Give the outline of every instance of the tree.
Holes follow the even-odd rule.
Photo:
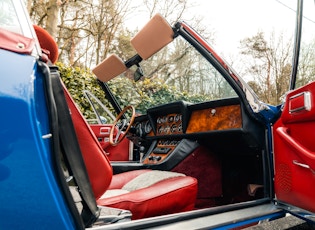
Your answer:
[[[31,17],[35,22],[35,24],[36,24],[43,27],[55,38],[56,38],[58,31],[58,26],[57,28],[59,15],[60,6],[62,5],[62,1],[60,0],[50,0],[42,1],[28,0],[27,3],[27,8]]]
[[[46,29],[55,39],[58,31],[58,30],[57,26],[58,22],[60,6],[61,4],[61,0],[49,0],[47,10],[47,14]]]
[[[88,68],[97,64],[105,58],[108,54],[113,52],[119,55],[124,61],[136,54],[130,43],[130,39],[137,31],[133,31],[123,28],[123,23],[126,15],[135,10],[129,6],[129,0],[46,0],[39,1],[28,0],[28,6],[34,23],[42,26],[47,29],[47,24],[58,25],[53,27],[59,29],[56,38],[60,50],[59,61],[67,65]],[[182,92],[187,92],[187,94],[194,94],[200,91],[198,85],[194,84],[194,79],[207,73],[203,65],[195,66],[198,62],[197,58],[183,41],[176,39],[175,46],[158,53],[144,68],[148,78],[154,78],[158,70],[164,77],[164,82],[180,85]],[[180,19],[188,6],[187,0],[166,1],[162,2],[157,0],[151,1],[144,0],[143,4],[146,8],[149,16],[148,19],[158,12],[165,16],[172,23]],[[162,87],[159,94],[153,94],[163,100],[169,92],[167,88]],[[209,83],[203,82],[201,86],[204,91],[209,90]],[[74,87],[74,90],[78,90],[75,82],[68,87]],[[70,71],[65,75],[72,73],[77,77],[76,71]],[[197,27],[198,31],[202,31],[201,27]],[[175,78],[176,75],[182,76],[179,78]],[[51,29],[51,34],[56,32]],[[218,94],[222,89],[218,88]],[[56,16],[48,17],[49,14]],[[131,74],[128,70],[126,74]],[[78,93],[80,99],[82,95]],[[66,79],[70,82],[73,80]],[[149,103],[145,99],[144,102]],[[184,98],[183,95],[179,97]]]
[[[122,59],[126,60],[135,54],[130,42],[130,38],[137,32],[123,27],[127,16],[132,16],[138,6],[133,3],[131,6],[131,0],[43,0],[39,1],[31,0],[27,0],[28,9],[33,23],[43,27],[55,38],[58,44],[60,53],[58,61],[75,66],[89,67],[90,68],[96,65],[108,56],[109,52],[119,54]],[[153,0],[154,1],[143,0],[141,6],[146,9],[148,19],[158,12],[165,16],[169,22],[173,23],[182,17],[188,7],[188,0],[163,1]],[[195,19],[198,31],[203,31],[197,19]]]
[[[56,38],[60,51],[59,60],[65,63],[76,66],[84,66],[89,67],[97,64],[106,57],[111,50],[117,49],[116,45],[124,39],[119,36],[126,36],[122,24],[127,10],[133,10],[128,8],[130,0],[44,0],[40,1],[28,0],[27,4],[31,18],[34,24],[44,27],[52,36]]]
[[[149,18],[151,18],[158,12],[160,12],[164,17],[168,19],[172,22],[171,19],[175,22],[182,17],[183,13],[185,10],[187,6],[187,1],[185,0],[164,1],[156,0],[143,0],[143,3],[145,7],[146,7],[149,14]]]
[[[99,0],[98,4],[93,3],[96,1],[91,1],[89,7],[89,26],[86,31],[93,36],[95,45],[95,63],[97,64],[106,57],[113,48],[117,43],[116,38],[117,38],[124,33],[120,32],[123,30],[122,25],[123,20],[126,13],[129,5],[128,1],[124,0]]]
[[[313,39],[309,44],[303,43],[302,42],[301,48],[299,62],[298,74],[297,78],[296,87],[299,87],[304,85],[310,82],[315,80],[315,51],[314,53],[315,45],[315,39]]]
[[[248,58],[243,62],[248,64],[246,67],[246,72],[259,86],[257,94],[264,102],[272,104],[279,104],[281,100],[281,96],[289,89],[289,82],[291,65],[290,65],[292,57],[291,58],[292,45],[290,41],[286,41],[285,42],[283,32],[276,40],[274,31],[271,35],[268,43],[263,32],[259,32],[252,37],[243,39],[241,42],[241,53]],[[252,83],[253,87],[254,85],[257,89],[257,85]]]

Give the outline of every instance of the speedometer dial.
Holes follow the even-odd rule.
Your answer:
[[[152,129],[151,125],[149,121],[146,121],[144,126],[145,132],[146,134],[150,133]]]

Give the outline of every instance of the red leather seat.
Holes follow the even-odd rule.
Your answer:
[[[93,132],[83,117],[66,89],[65,90],[66,99],[70,109],[73,122],[91,183],[94,194],[98,205],[100,205],[128,210],[132,211],[132,218],[135,219],[192,210],[194,208],[197,191],[197,181],[195,178],[172,172],[157,171],[148,169],[131,171],[115,175],[112,175],[112,168],[108,159]]]
[[[191,210],[194,208],[197,192],[197,179],[177,173],[152,170],[147,169],[143,170],[136,170],[114,175],[109,161],[92,130],[75,104],[64,84],[64,93],[68,104],[78,140],[94,194],[98,205],[112,207],[131,211],[133,219],[136,219]],[[46,31],[38,27],[35,27],[42,48],[46,49],[50,51],[50,57],[53,57],[52,63],[56,61],[58,56],[55,52],[58,51],[56,43]]]

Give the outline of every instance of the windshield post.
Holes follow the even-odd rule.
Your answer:
[[[97,80],[99,85],[100,85],[105,94],[106,98],[107,98],[113,107],[117,114],[119,114],[122,110],[117,101],[115,97],[110,90],[108,85],[106,85],[108,84],[99,80]],[[126,119],[125,115],[122,115],[124,116],[122,117]]]
[[[302,24],[303,12],[303,0],[298,0],[297,2],[296,21],[295,37],[294,44],[294,50],[292,68],[290,82],[290,89],[288,90],[291,90],[295,88],[297,73],[298,64],[299,60],[299,56],[301,39]]]

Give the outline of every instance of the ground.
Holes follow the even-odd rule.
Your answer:
[[[258,225],[247,228],[245,229],[248,230],[285,230],[283,229],[290,230],[315,230],[315,225],[311,226],[301,219],[298,218],[290,215],[291,216],[289,216],[272,221],[268,222],[265,222]]]

